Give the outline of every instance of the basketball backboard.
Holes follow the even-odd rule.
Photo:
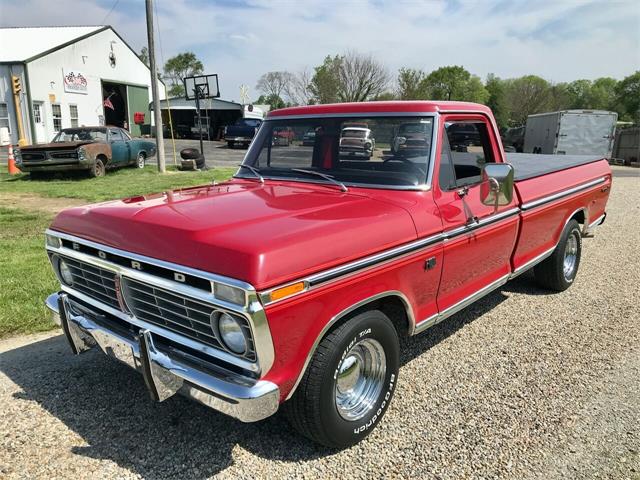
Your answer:
[[[187,77],[184,78],[185,96],[187,100],[192,100],[196,99],[196,93],[198,93],[200,99],[211,98],[216,98],[220,96],[219,91],[217,74],[212,74],[208,75],[204,75]]]

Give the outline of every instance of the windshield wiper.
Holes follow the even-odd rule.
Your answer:
[[[342,192],[348,192],[348,188],[341,182],[335,179],[333,176],[319,172],[310,170],[293,168],[290,170],[292,171],[318,176],[325,179],[338,186],[339,186]]]
[[[264,184],[264,179],[262,175],[260,174],[260,170],[252,166],[244,164],[239,164],[240,169],[241,168],[245,168],[249,170],[257,177],[260,182]]]

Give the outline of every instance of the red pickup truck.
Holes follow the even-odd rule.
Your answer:
[[[62,288],[46,300],[76,354],[95,346],[142,373],[152,398],[162,401],[178,392],[244,422],[258,421],[275,413],[282,403],[293,425],[306,436],[327,446],[344,447],[360,441],[379,423],[391,401],[399,376],[399,337],[421,333],[532,267],[541,286],[561,292],[574,283],[580,262],[582,239],[603,222],[612,176],[607,161],[599,157],[505,154],[490,109],[471,103],[409,101],[293,107],[271,112],[259,131],[235,177],[228,182],[68,209],[59,214],[46,234],[47,251]],[[345,123],[364,122],[377,140],[370,161],[364,162],[340,155],[339,140]],[[392,144],[405,124],[420,125],[428,142],[394,156]],[[316,132],[313,149],[296,142],[286,149],[273,144],[274,131]]]

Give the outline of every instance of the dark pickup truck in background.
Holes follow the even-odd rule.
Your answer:
[[[227,143],[229,148],[234,148],[236,144],[241,144],[246,147],[250,144],[262,122],[261,120],[257,119],[244,118],[238,120],[232,125],[225,127],[224,134],[224,139]]]

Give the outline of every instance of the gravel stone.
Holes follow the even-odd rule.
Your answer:
[[[59,331],[0,341],[0,478],[9,478],[231,478],[235,479],[274,478],[571,479],[640,479],[640,305],[640,178],[623,167],[614,167],[614,181],[606,223],[597,229],[595,238],[585,240],[580,270],[573,287],[556,295],[537,288],[530,274],[523,275],[477,303],[421,335],[403,341],[402,365],[396,395],[383,421],[364,442],[342,452],[322,448],[297,435],[280,414],[256,424],[244,424],[177,396],[159,404],[151,401],[138,374],[93,350],[74,358]]]

